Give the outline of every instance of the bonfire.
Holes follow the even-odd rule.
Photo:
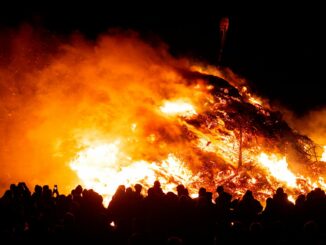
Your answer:
[[[143,41],[134,33],[112,33],[100,36],[96,42],[89,42],[77,36],[63,43],[49,38],[45,40],[31,28],[24,26],[18,35],[13,35],[3,44],[9,47],[0,70],[2,91],[1,152],[2,171],[1,178],[2,185],[23,179],[32,184],[52,183],[67,187],[68,190],[79,184],[88,189],[93,189],[103,195],[106,205],[119,185],[132,186],[137,183],[143,184],[145,190],[159,179],[165,192],[176,191],[176,185],[183,184],[192,196],[196,196],[200,186],[215,193],[216,186],[221,185],[236,198],[240,198],[248,188],[262,202],[279,187],[283,187],[293,201],[297,195],[306,193],[317,187],[324,188],[325,163],[322,159],[322,147],[289,126],[280,112],[273,108],[263,99],[253,94],[245,80],[235,75],[230,69],[206,64],[189,59],[171,57],[165,44],[152,46]]]

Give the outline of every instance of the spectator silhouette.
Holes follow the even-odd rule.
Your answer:
[[[259,201],[254,198],[252,192],[253,191],[247,190],[236,208],[236,214],[240,221],[241,221],[247,224],[253,221],[257,221],[258,215],[262,210],[263,208]]]

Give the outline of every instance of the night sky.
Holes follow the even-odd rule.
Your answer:
[[[171,53],[176,56],[187,56],[213,64],[217,63],[217,56],[219,45],[219,20],[225,16],[229,17],[230,23],[221,65],[230,67],[234,72],[248,79],[254,91],[268,98],[273,102],[279,102],[299,114],[321,107],[326,105],[325,91],[323,87],[325,82],[324,69],[326,27],[324,26],[326,15],[322,13],[323,7],[314,3],[304,4],[297,3],[287,6],[273,2],[273,4],[242,6],[224,1],[214,1],[206,4],[201,2],[189,3],[183,5],[161,1],[157,1],[150,4],[140,4],[135,0],[133,4],[123,1],[114,4],[104,1],[95,0],[84,3],[68,3],[57,1],[44,1],[44,3],[23,3],[12,1],[6,6],[2,5],[0,12],[0,28],[16,27],[25,21],[42,27],[54,34],[63,35],[69,35],[75,32],[81,33],[90,39],[95,39],[98,34],[103,33],[110,28],[116,27],[137,30],[144,38],[151,39],[159,38],[169,45]]]

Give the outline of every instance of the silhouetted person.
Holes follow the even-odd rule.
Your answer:
[[[152,193],[159,198],[161,198],[164,194],[163,190],[162,190],[160,182],[157,179],[154,183],[153,187],[149,188],[153,191]]]
[[[216,190],[217,194],[218,192],[218,196],[215,200],[216,208],[216,213],[218,221],[218,222],[227,223],[230,217],[230,211],[231,205],[232,195],[224,191],[224,190],[223,186],[218,186]]]
[[[256,220],[258,216],[258,215],[262,210],[263,208],[259,201],[254,198],[252,192],[248,189],[240,201],[236,209],[237,217],[243,222],[248,223]]]
[[[185,189],[184,185],[180,184],[181,185],[178,185],[176,189],[177,191],[177,193],[179,197],[185,194]]]

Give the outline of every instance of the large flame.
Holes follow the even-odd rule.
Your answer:
[[[285,157],[283,157],[280,159],[275,155],[268,155],[265,153],[261,153],[258,157],[258,162],[269,171],[272,176],[278,180],[282,182],[285,182],[287,186],[291,187],[295,187],[296,185],[296,177],[288,168],[288,164]]]
[[[157,180],[161,181],[164,191],[174,191],[178,183],[188,187],[190,194],[195,194],[201,185],[212,191],[221,184],[236,197],[240,197],[249,188],[261,200],[272,194],[278,186],[283,186],[292,197],[318,187],[324,188],[324,165],[307,157],[311,142],[292,131],[270,109],[267,103],[250,92],[244,80],[236,76],[228,69],[220,69],[204,64],[195,64],[189,60],[172,58],[164,44],[150,45],[139,39],[135,33],[119,34],[115,31],[100,37],[93,43],[76,36],[63,43],[49,37],[45,39],[31,28],[24,25],[18,34],[12,32],[3,38],[0,61],[1,114],[0,123],[1,164],[0,185],[5,189],[9,183],[24,180],[31,184],[56,184],[67,187],[66,192],[78,184],[82,184],[86,188],[92,188],[104,196],[107,204],[119,185],[131,186],[139,182],[148,188]]]
[[[169,155],[159,163],[155,162],[150,163],[145,161],[133,161],[131,157],[124,155],[119,148],[119,140],[112,143],[95,143],[78,153],[76,158],[70,164],[71,168],[76,171],[78,176],[88,188],[91,188],[103,195],[105,204],[109,204],[108,203],[119,185],[132,186],[137,183],[141,183],[144,187],[148,188],[153,184],[155,180],[159,180],[163,184],[162,186],[164,191],[175,191],[177,185],[182,184],[188,187],[191,194],[195,194],[197,185],[193,184],[198,181],[198,177],[188,169],[182,161],[172,154]]]

